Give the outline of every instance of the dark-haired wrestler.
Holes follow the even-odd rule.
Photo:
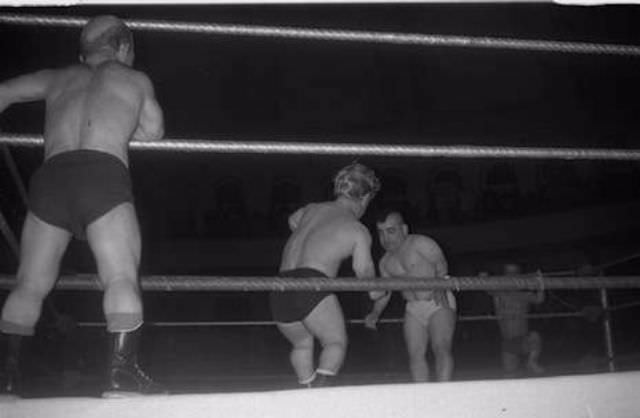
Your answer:
[[[403,296],[406,301],[405,315],[403,327],[412,378],[416,382],[429,382],[429,370],[426,358],[427,351],[430,345],[435,358],[435,376],[438,381],[447,381],[451,379],[454,367],[454,359],[452,353],[452,342],[456,324],[455,299],[451,291],[402,291]],[[379,263],[380,272],[383,277],[401,277],[444,278],[448,272],[447,262],[441,249],[435,241],[427,236],[409,233],[408,227],[400,213],[391,211],[385,213],[381,213],[377,220],[378,235],[382,246],[386,251]],[[372,311],[365,319],[366,327],[375,328],[375,324],[389,301],[389,294],[375,301]]]
[[[544,290],[539,290],[535,292],[514,290],[516,291],[493,291],[489,293],[493,296],[495,310],[501,335],[501,355],[504,377],[515,377],[520,367],[521,361],[524,357],[526,364],[526,370],[534,375],[541,374],[544,370],[539,363],[542,347],[542,336],[536,331],[529,330],[528,311],[535,305],[541,304],[545,300]],[[503,266],[503,275],[508,276],[516,276],[522,274],[522,267],[516,263],[508,263]]]

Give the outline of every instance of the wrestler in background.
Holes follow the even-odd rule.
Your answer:
[[[535,292],[514,290],[516,291],[496,291],[490,292],[493,298],[495,312],[498,322],[502,339],[501,344],[501,357],[503,370],[505,377],[514,377],[520,368],[521,358],[525,358],[527,371],[533,374],[540,374],[545,372],[539,363],[542,345],[542,338],[538,332],[529,330],[528,319],[528,314],[531,307],[544,302],[544,290],[539,290]],[[504,264],[503,271],[504,276],[518,275],[522,273],[521,265],[515,263]]]
[[[451,291],[402,291],[403,296],[406,301],[404,321],[404,335],[409,357],[410,372],[415,382],[429,382],[429,370],[426,356],[429,345],[435,357],[435,376],[438,381],[447,381],[451,379],[454,368],[454,359],[452,353],[452,342],[456,324],[455,299]],[[393,211],[381,212],[377,219],[377,229],[381,245],[386,251],[379,263],[380,274],[384,277],[444,278],[448,271],[447,263],[442,251],[435,241],[423,235],[409,234],[408,227],[400,213]],[[387,305],[391,294],[387,293],[375,301],[372,311],[365,317],[365,326],[375,330],[377,321]]]
[[[44,162],[31,179],[29,190],[29,209],[22,231],[20,261],[17,273],[17,283],[4,304],[0,324],[1,348],[4,352],[0,391],[11,394],[18,391],[20,371],[19,363],[20,347],[23,338],[34,334],[44,299],[54,286],[57,279],[61,260],[72,237],[86,239],[95,258],[99,277],[104,288],[103,305],[108,330],[109,356],[106,385],[103,397],[120,396],[129,393],[156,393],[164,390],[143,373],[137,362],[138,345],[143,318],[138,276],[141,245],[139,226],[134,206],[128,164],[128,144],[130,140],[159,140],[164,134],[162,111],[156,100],[151,82],[145,74],[132,69],[134,50],[132,33],[122,21],[112,16],[100,16],[89,21],[82,30],[80,63],[60,69],[48,69],[17,77],[0,84],[0,113],[13,103],[44,100],[46,104],[44,135]]]
[[[375,276],[375,269],[370,253],[371,237],[367,229],[359,220],[379,189],[379,182],[372,170],[360,164],[352,164],[339,171],[334,179],[334,201],[309,204],[293,213],[289,218],[291,233],[283,252],[280,268],[280,277],[335,277],[343,260],[352,257],[354,273],[358,277],[371,278]],[[290,360],[300,384],[308,386],[322,386],[328,384],[329,378],[337,375],[344,361],[347,343],[344,317],[337,296],[331,292],[298,291],[270,292],[270,304],[273,316],[280,331],[292,345]],[[314,341],[317,337],[322,347],[318,367],[314,371]]]

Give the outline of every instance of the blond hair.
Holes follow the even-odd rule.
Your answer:
[[[360,199],[369,194],[373,197],[380,190],[380,183],[374,171],[363,165],[358,163],[354,163],[345,167],[338,172],[334,178],[334,194],[336,197],[343,196],[354,199]]]

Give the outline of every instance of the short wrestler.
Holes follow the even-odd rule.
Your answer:
[[[29,210],[22,230],[20,262],[17,273],[17,283],[4,304],[0,325],[4,358],[0,391],[15,392],[18,381],[20,345],[24,337],[33,335],[35,325],[40,316],[43,299],[52,289],[57,279],[61,260],[72,237],[86,239],[95,257],[99,277],[104,287],[103,308],[107,324],[109,347],[109,358],[106,387],[103,396],[118,396],[130,393],[155,393],[163,390],[139,369],[137,361],[137,350],[143,317],[138,277],[141,241],[128,168],[128,144],[130,140],[157,140],[163,137],[163,114],[156,100],[152,84],[146,75],[131,68],[134,58],[133,35],[122,21],[112,16],[99,16],[89,21],[80,33],[81,63],[58,69],[48,69],[17,77],[0,84],[0,113],[13,103],[44,100],[46,104],[44,139],[44,162],[31,179],[29,190]]]
[[[334,179],[335,201],[308,204],[291,215],[289,219],[291,233],[283,252],[279,273],[283,277],[335,277],[343,260],[351,256],[356,277],[375,277],[375,269],[370,253],[371,237],[367,229],[359,220],[380,187],[374,172],[361,164],[352,164],[339,171]],[[279,329],[292,345],[290,360],[300,383],[309,387],[326,385],[339,372],[345,357],[347,338],[342,310],[335,294],[327,292],[301,291],[271,292],[270,299],[272,313]],[[318,367],[314,371],[314,341],[317,337],[322,347]]]
[[[495,312],[498,322],[502,339],[501,344],[501,355],[503,370],[505,377],[515,377],[520,367],[522,356],[526,361],[526,369],[533,374],[543,373],[543,368],[538,364],[542,346],[542,338],[538,332],[529,330],[527,315],[531,307],[544,301],[544,291],[540,290],[535,292],[525,291],[497,291],[489,293],[493,296]],[[503,275],[508,276],[518,275],[522,273],[520,264],[508,263],[503,266]]]
[[[451,379],[454,367],[454,361],[452,353],[452,341],[456,324],[455,299],[451,291],[402,291],[406,303],[404,321],[404,334],[409,357],[411,375],[415,382],[429,382],[429,372],[426,354],[430,344],[435,358],[435,376],[438,381],[447,381]],[[382,246],[386,251],[379,263],[380,273],[383,277],[401,277],[444,278],[447,274],[447,263],[442,251],[435,241],[423,235],[409,234],[408,228],[400,212],[381,212],[377,219],[378,235]],[[375,300],[372,311],[365,319],[365,326],[375,330],[375,325],[390,299],[390,293]]]

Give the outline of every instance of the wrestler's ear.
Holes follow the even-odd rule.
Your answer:
[[[121,43],[118,48],[117,54],[119,61],[128,65],[132,65],[133,63],[133,56],[132,45],[127,43]]]

